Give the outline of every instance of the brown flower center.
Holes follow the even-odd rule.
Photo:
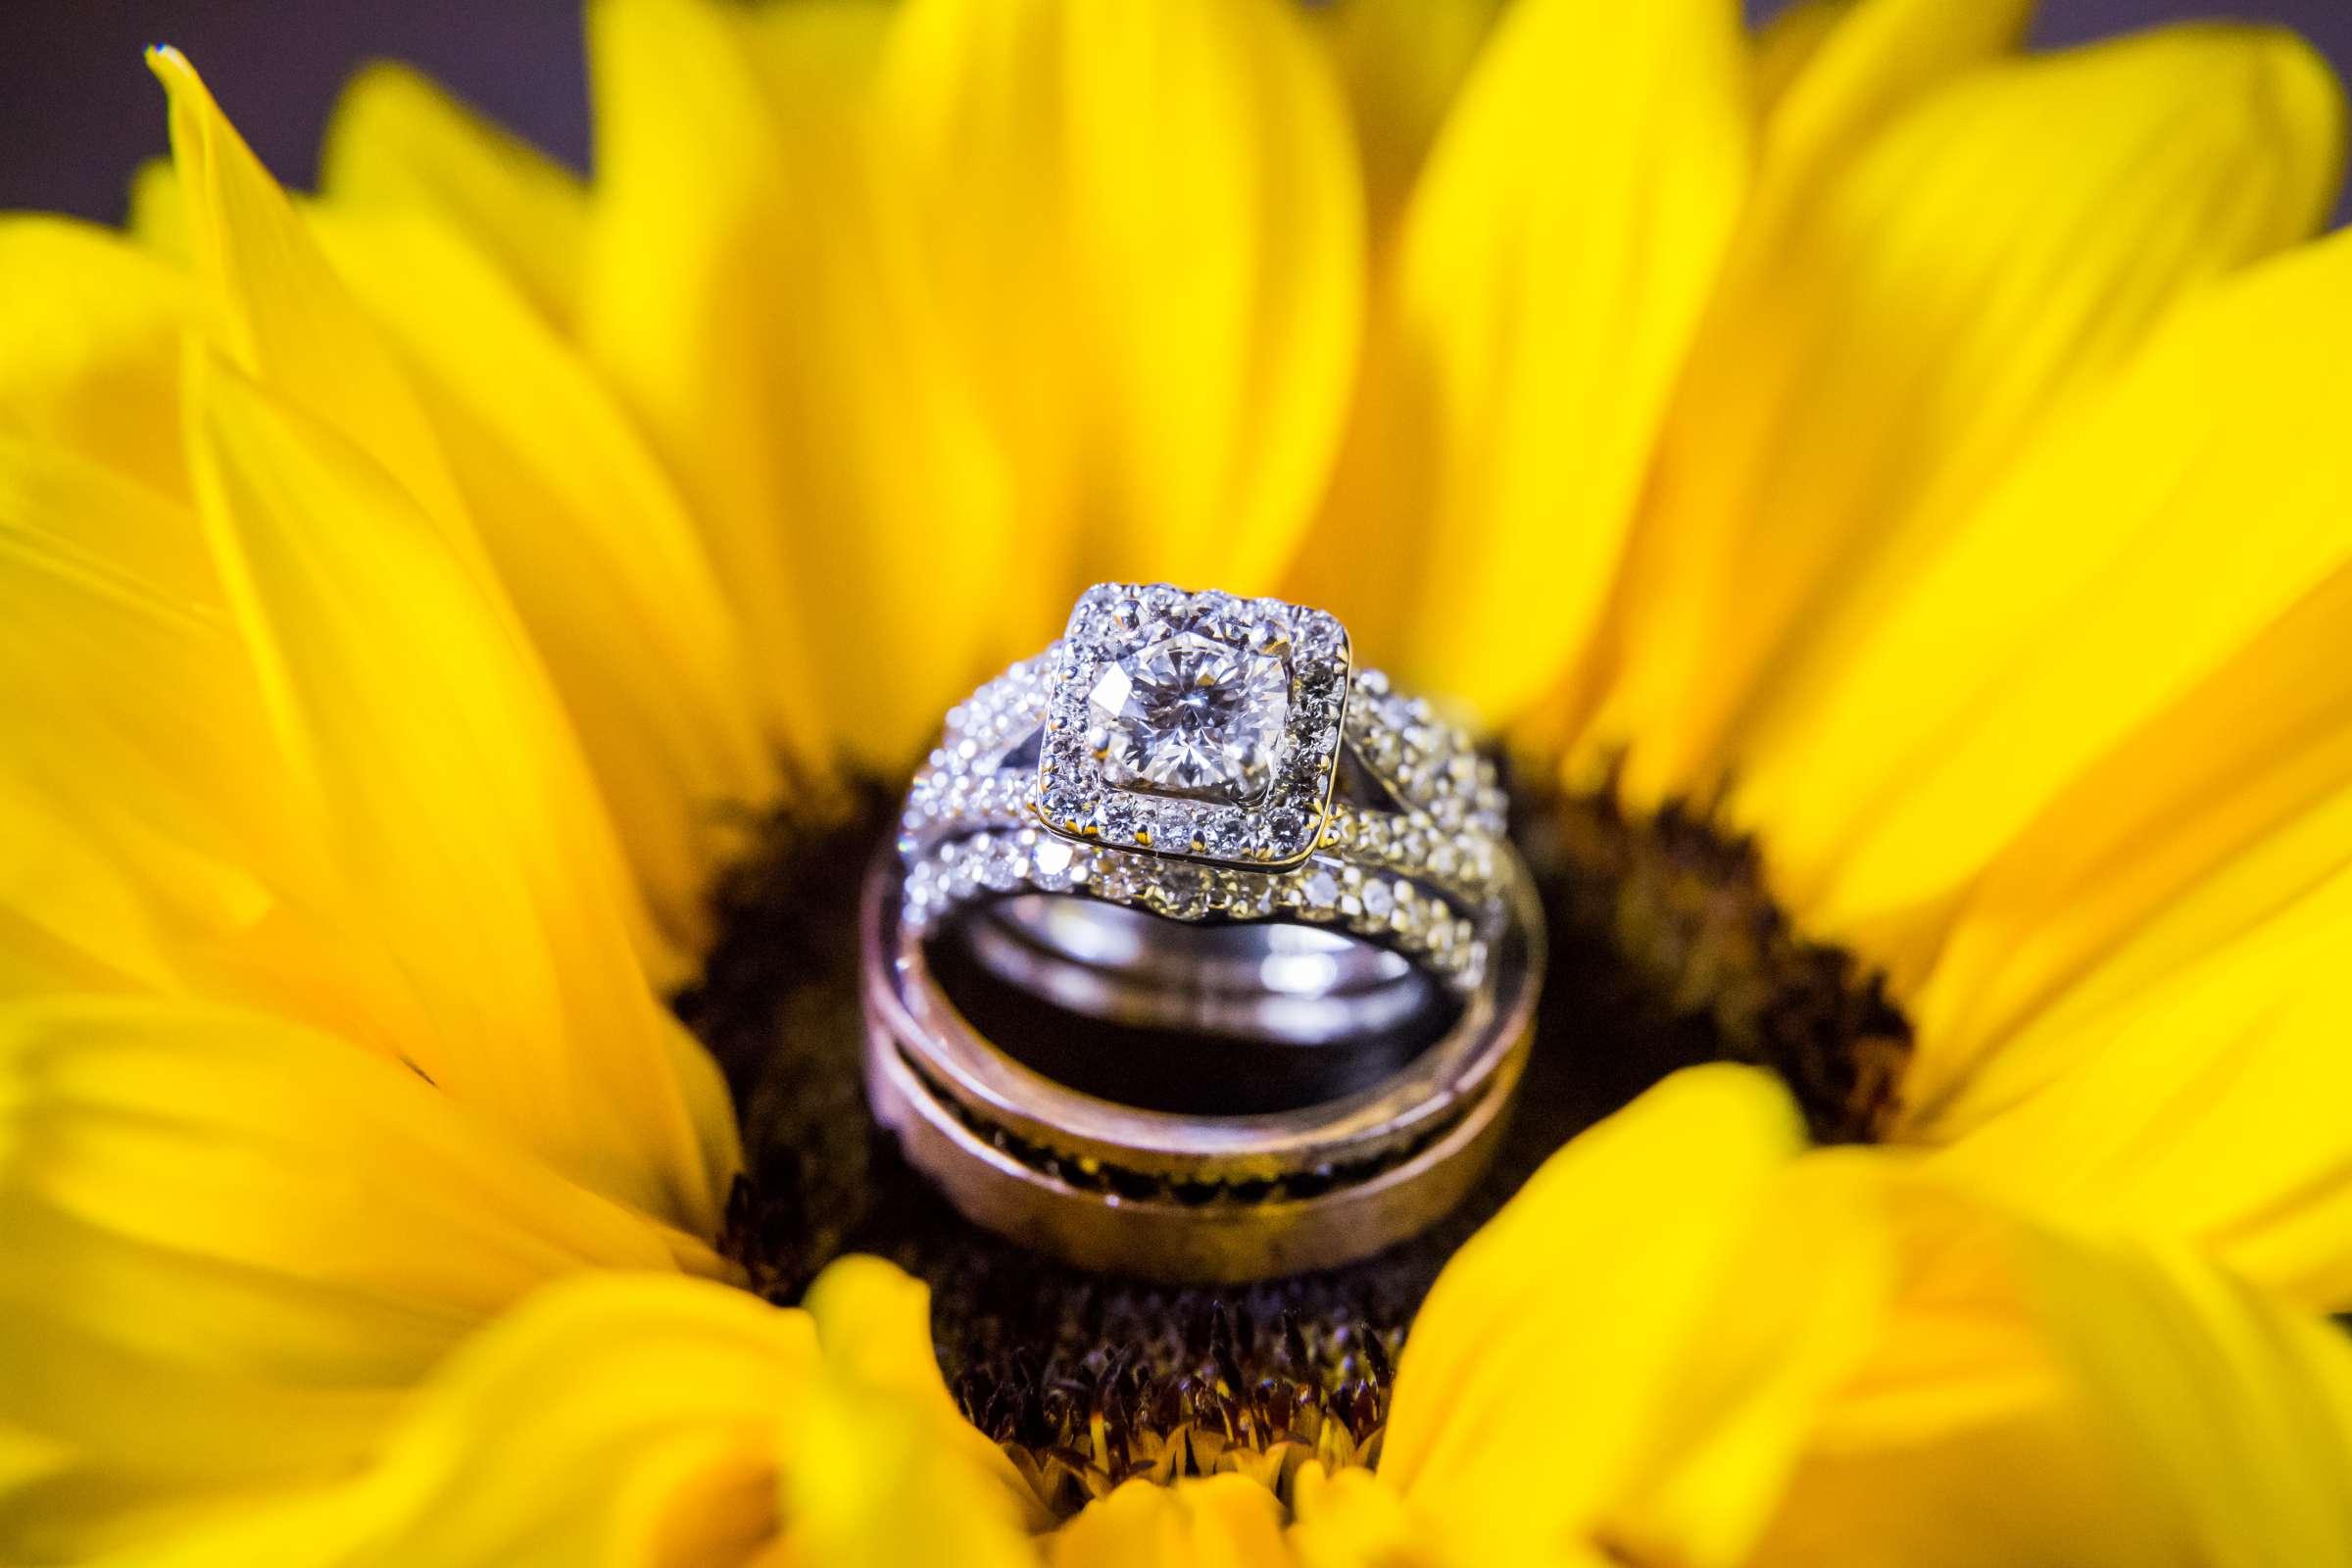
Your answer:
[[[751,1174],[734,1195],[727,1244],[772,1299],[793,1300],[822,1265],[846,1251],[876,1252],[930,1283],[940,1363],[968,1417],[1005,1446],[1051,1505],[1066,1513],[1124,1479],[1242,1470],[1280,1487],[1306,1457],[1342,1464],[1375,1459],[1395,1362],[1413,1313],[1446,1258],[1564,1141],[1678,1067],[1719,1058],[1762,1064],[1788,1080],[1822,1141],[1864,1141],[1884,1122],[1910,1044],[1907,1021],[1846,952],[1805,941],[1764,891],[1756,850],[1689,807],[1630,815],[1611,795],[1523,797],[1520,835],[1544,887],[1554,945],[1540,1032],[1503,1151],[1473,1199],[1433,1230],[1352,1268],[1236,1289],[1179,1289],[1091,1275],[1049,1263],[964,1221],[904,1165],[867,1117],[862,1097],[853,902],[864,862],[892,819],[894,797],[867,784],[819,820],[780,818],[722,893],[723,932],[702,986],[676,1000],[677,1010],[719,1057],[742,1108]]]

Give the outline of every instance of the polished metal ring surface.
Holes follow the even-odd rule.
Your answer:
[[[868,1100],[905,1153],[968,1218],[1081,1267],[1170,1281],[1232,1282],[1340,1265],[1417,1233],[1460,1201],[1489,1160],[1526,1056],[1544,956],[1541,912],[1527,872],[1503,833],[1503,798],[1493,767],[1458,727],[1355,664],[1345,632],[1321,611],[1151,585],[1104,584],[1082,597],[1062,640],[960,704],[909,793],[898,837],[874,861],[860,902]]]

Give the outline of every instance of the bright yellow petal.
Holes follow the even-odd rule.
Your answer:
[[[2048,1331],[2071,1373],[2082,1383],[2145,1499],[2187,1547],[2182,1559],[2230,1568],[2352,1561],[2352,1351],[2339,1325],[2291,1313],[2205,1264],[2169,1251],[2091,1253],[2046,1243],[2027,1262]]]
[[[992,586],[1016,556],[976,433],[943,405],[944,379],[890,306],[866,231],[868,92],[889,11],[865,4],[793,5],[759,14],[703,0],[602,0],[589,17],[598,118],[596,240],[581,331],[591,353],[636,410],[685,490],[745,628],[771,728],[820,777],[846,758],[888,768],[906,764],[949,701],[995,658],[1004,611]]]
[[[259,696],[242,649],[222,612],[194,513],[62,448],[0,437],[0,707],[10,714],[9,744],[0,766],[0,896],[12,932],[0,945],[0,987],[17,994],[51,980],[221,994],[240,989],[233,976],[297,975],[304,957],[328,957],[317,945],[279,946],[275,905],[302,881]]]
[[[1405,1498],[1447,1562],[1539,1560],[1576,1544],[1640,1560],[1736,1563],[1768,1517],[1821,1404],[1849,1372],[1876,1330],[1885,1289],[1874,1196],[1842,1160],[1790,1169],[1804,1137],[1787,1092],[1766,1074],[1711,1067],[1681,1074],[1569,1145],[1446,1268],[1416,1321],[1400,1365],[1378,1475]]]
[[[2086,1247],[1900,1177],[1887,1185],[1910,1233],[1898,1309],[1863,1382],[1830,1414],[1753,1568],[1851,1560],[1911,1564],[2067,1564],[2071,1568],[2127,1568],[2152,1562],[2287,1565],[2343,1558],[2352,1471],[2352,1352],[2335,1327],[2258,1300],[2206,1266],[2135,1250]]]
[[[514,1125],[534,1148],[588,1186],[710,1235],[737,1158],[732,1117],[712,1064],[655,999],[627,939],[625,872],[554,698],[490,590],[381,469],[323,426],[270,399],[229,368],[199,362],[191,385],[191,444],[204,514],[305,820],[321,823],[354,940],[378,939],[410,980],[434,1028],[408,1048],[436,1083]]]
[[[953,1403],[940,1373],[933,1347],[928,1287],[880,1258],[852,1255],[829,1264],[809,1286],[803,1303],[815,1323],[828,1357],[869,1383],[898,1390],[934,1407],[944,1416],[953,1412]]]
[[[1976,0],[1961,6],[1945,0],[1808,0],[1784,10],[1767,27],[1759,44],[1757,69],[1760,97],[1767,109],[1767,163],[1758,196],[1761,205],[1782,209],[1812,194],[1814,186],[1893,114],[1942,84],[2010,51],[2021,39],[2035,8],[2034,0]]]
[[[440,229],[413,216],[354,216],[335,209],[318,214],[317,230],[337,270],[400,350],[485,544],[570,713],[637,873],[673,942],[691,952],[707,943],[708,896],[719,870],[776,786],[750,696],[753,683],[731,612],[683,505],[628,422],[577,356],[488,262]]]
[[[191,264],[192,246],[184,193],[172,159],[164,155],[144,160],[133,172],[124,230],[138,245],[159,258],[182,270]]]
[[[1039,1558],[1028,1535],[1022,1499],[1006,1493],[997,1476],[973,1468],[960,1442],[953,1442],[923,1413],[856,1387],[822,1392],[802,1415],[797,1444],[783,1472],[783,1509],[790,1526],[777,1560],[785,1564],[869,1563],[897,1568],[923,1568],[943,1562],[976,1568],[1030,1568]]]
[[[1284,1568],[1295,1560],[1284,1540],[1282,1506],[1268,1488],[1240,1476],[1226,1475],[1164,1486],[1142,1480],[1127,1482],[1086,1508],[1052,1536],[1046,1557],[1052,1568]]]
[[[1619,612],[1627,665],[1593,739],[1631,746],[1629,785],[1639,799],[1695,791],[1778,764],[1780,752],[1820,742],[1819,695],[1857,665],[1879,662],[1873,640],[1890,605],[2049,422],[2103,383],[2178,302],[2224,273],[2312,232],[2328,210],[2340,157],[2341,106],[2325,67],[2299,40],[2253,29],[2177,28],[2066,54],[2021,60],[1973,73],[1898,115],[1794,202],[1773,174],[1700,342],[1662,443],[1658,481]],[[1845,814],[1867,800],[1840,779],[1813,811]],[[1939,651],[1949,668],[1974,668],[1980,638]],[[1872,743],[1846,729],[1825,744],[1860,750]],[[1915,666],[1906,676],[1915,693],[1935,672]]]
[[[1423,1537],[1423,1528],[1397,1493],[1361,1468],[1348,1467],[1329,1473],[1312,1461],[1301,1467],[1294,1481],[1294,1522],[1288,1542],[1301,1568],[1425,1568],[1440,1561],[1437,1551]]]
[[[1002,1450],[961,1418],[942,1377],[934,1348],[928,1287],[879,1258],[852,1255],[829,1264],[809,1286],[803,1303],[814,1321],[828,1361],[865,1386],[888,1391],[936,1422],[943,1441],[964,1452],[976,1473],[993,1477],[998,1487],[1019,1505],[1032,1528],[1046,1524],[1030,1490]]]
[[[593,1196],[514,1149],[498,1128],[428,1085],[411,1068],[261,1015],[133,1002],[56,999],[0,1007],[0,1429],[36,1437],[56,1450],[40,1484],[0,1493],[0,1556],[14,1562],[164,1523],[175,1508],[234,1498],[246,1488],[327,1474],[368,1447],[403,1391],[477,1325],[543,1282],[585,1268],[722,1270],[709,1245]]]
[[[64,219],[12,215],[0,219],[0,431],[60,446],[169,496],[185,495],[186,483],[178,434],[178,346],[190,311],[186,282],[168,268],[108,231]]]
[[[2166,325],[2107,397],[2041,449],[1904,589],[1882,605],[1879,626],[1815,696],[1810,717],[1750,757],[1746,801],[1765,825],[1776,877],[1818,932],[1859,942],[1908,988],[1921,975],[1954,898],[2080,774],[2241,656],[2266,629],[2352,558],[2352,451],[2333,436],[2346,417],[2340,367],[2352,350],[2352,245],[2332,239],[2273,263],[2212,293]]]
[[[1502,7],[1501,0],[1342,0],[1314,11],[1332,50],[1350,111],[1363,167],[1368,214],[1375,243],[1386,236],[1404,205],[1424,162]]]
[[[2352,864],[2352,668],[2343,658],[2343,628],[2352,612],[2352,565],[2338,570],[2196,691],[2078,776],[1969,888],[1928,975],[1907,1004],[1920,1036],[1905,1077],[1902,1138],[1944,1144],[2065,1074],[2080,1055],[2098,1050],[2100,1019],[2263,925]]]
[[[2352,1027],[2352,996],[2339,978],[2345,943],[2352,938],[2352,872],[2339,859],[2331,879],[2212,954],[2066,1020],[2066,1070],[2013,1106],[1961,1133],[1929,1162],[1949,1179],[1997,1193],[2017,1205],[2076,1223],[2151,1235],[2191,1237],[2249,1275],[2305,1302],[2340,1311],[2352,1304],[2352,1149],[2336,1112],[2352,1081],[2342,1045]],[[2338,803],[2330,828],[2340,845],[2346,807]]]
[[[1753,36],[1753,80],[1758,103],[1767,114],[1784,97],[1828,40],[1855,9],[1859,0],[1796,0],[1768,19]]]
[[[576,175],[485,120],[408,67],[382,63],[368,67],[348,84],[330,120],[320,157],[320,190],[337,207],[406,211],[435,219],[463,236],[501,268],[552,323],[566,328],[576,317],[589,236],[588,195]]]
[[[1621,6],[1532,0],[1507,12],[1463,87],[1405,218],[1390,286],[1377,302],[1365,384],[1333,495],[1297,573],[1296,593],[1340,611],[1368,655],[1504,718],[1556,682],[1569,656],[1589,643],[1649,463],[1652,441],[1745,191],[1750,113],[1744,42],[1731,7],[1702,0]]]
[[[148,63],[169,93],[172,143],[199,289],[199,318],[209,336],[241,371],[323,422],[393,473],[470,562],[476,548],[425,417],[387,350],[334,275],[281,190],[220,113],[187,60],[172,48],[151,49]]]
[[[943,368],[967,378],[1012,457],[1029,568],[1053,584],[1128,575],[1245,590],[1267,588],[1298,540],[1323,486],[1354,374],[1365,267],[1363,194],[1337,76],[1300,17],[1281,0],[912,0],[893,34],[883,109],[894,259],[913,280],[923,328],[944,350]]]
[[[188,1534],[141,1563],[202,1565],[262,1561],[293,1568],[381,1568],[427,1563],[454,1568],[608,1562],[685,1568],[749,1562],[779,1528],[776,1474],[781,1432],[798,1419],[823,1376],[806,1316],[768,1306],[747,1294],[695,1282],[596,1275],[545,1291],[464,1348],[435,1377],[377,1457],[356,1477]]]
[[[674,1568],[752,1563],[975,1564],[975,1568],[1019,1568],[1036,1558],[993,1481],[961,1463],[935,1417],[829,1363],[806,1315],[708,1282],[602,1273],[552,1286],[462,1348],[416,1397],[402,1422],[359,1472],[203,1521],[130,1561],[186,1568],[264,1562],[288,1568],[466,1568],[619,1563]]]

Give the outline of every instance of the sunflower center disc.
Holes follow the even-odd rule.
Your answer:
[[[1110,784],[1198,799],[1242,805],[1264,794],[1272,778],[1275,745],[1284,732],[1289,708],[1289,680],[1280,658],[1241,651],[1189,630],[1168,635],[1103,670],[1090,693],[1091,745],[1103,757],[1103,776]]]

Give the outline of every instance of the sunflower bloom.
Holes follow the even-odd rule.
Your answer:
[[[1069,0],[601,0],[589,14],[597,173],[584,183],[395,68],[364,74],[336,116],[316,198],[281,191],[175,52],[157,51],[174,156],[140,175],[125,234],[28,214],[0,223],[0,1557],[30,1562],[1680,1563],[2352,1561],[2352,1349],[2322,1313],[2352,1309],[2352,1142],[2339,1123],[2352,895],[2351,248],[2318,234],[2341,172],[2340,92],[2300,42],[2262,28],[2182,25],[2051,56],[2021,53],[2026,4],[1818,0],[1749,37],[1724,3]],[[1046,1270],[949,1215],[869,1147],[838,957],[845,875],[875,830],[860,782],[904,770],[950,700],[1048,635],[1074,583],[1157,576],[1328,603],[1392,668],[1469,700],[1520,757],[1562,956],[1511,1151],[1460,1220],[1357,1268],[1219,1301]]]

